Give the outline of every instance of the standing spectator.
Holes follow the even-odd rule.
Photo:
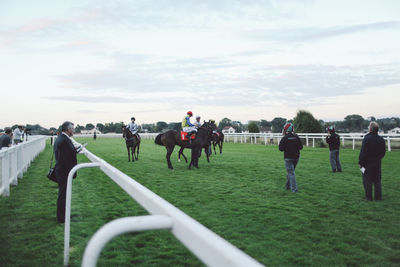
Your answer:
[[[5,134],[1,135],[0,138],[0,149],[2,149],[4,147],[11,147],[12,143],[11,140],[13,133],[11,128],[7,128],[5,131]]]
[[[19,126],[14,130],[13,134],[14,138],[13,141],[14,139],[14,144],[17,145],[18,143],[22,142],[22,138],[23,132],[24,134],[23,127],[21,126]]]
[[[57,203],[57,220],[60,224],[65,222],[65,213],[66,197],[67,181],[68,175],[71,169],[77,164],[77,160],[76,156],[77,152],[70,137],[74,134],[74,124],[68,121],[67,121],[62,124],[62,132],[59,136],[54,143],[54,153],[56,161],[55,167],[55,171],[59,187]],[[76,178],[76,172],[73,177]]]
[[[330,155],[329,153],[330,158],[330,162],[332,169],[333,172],[342,172],[342,170],[339,158],[340,139],[340,135],[336,134],[334,126],[330,126],[328,129],[328,134],[326,138],[326,142],[329,144]]]
[[[287,123],[284,125],[283,132],[284,136],[279,144],[279,150],[284,152],[285,168],[286,166],[287,174],[286,189],[291,189],[292,192],[298,192],[295,174],[295,169],[297,165],[300,155],[300,151],[303,147],[299,137],[294,132],[294,127],[292,123]]]
[[[361,169],[364,168],[363,177],[363,184],[365,192],[366,199],[372,201],[372,188],[374,185],[374,194],[375,200],[382,200],[381,185],[381,161],[385,154],[386,147],[384,139],[378,135],[379,125],[374,121],[369,124],[369,132],[364,138],[362,144],[361,150],[359,156],[359,166]]]
[[[93,139],[96,140],[97,136],[96,135],[96,130],[95,130],[93,135]]]

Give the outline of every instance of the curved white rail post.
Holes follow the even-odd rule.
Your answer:
[[[82,267],[95,267],[97,260],[100,255],[101,251],[108,242],[114,237],[125,233],[149,230],[164,229],[171,229],[173,225],[173,221],[170,217],[162,215],[149,215],[145,216],[127,217],[114,220],[102,226],[92,237],[86,247],[83,257],[82,263]]]
[[[95,162],[97,163],[83,163],[79,164],[72,168],[68,175],[66,194],[65,220],[64,242],[64,266],[67,266],[69,261],[69,251],[70,231],[70,220],[71,202],[72,186],[72,182],[73,176],[77,170],[84,168],[96,167],[100,167],[100,162]]]

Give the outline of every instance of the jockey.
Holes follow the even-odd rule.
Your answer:
[[[136,135],[136,138],[139,138],[137,134],[138,128],[136,122],[135,124],[135,119],[133,116],[131,119],[131,124],[130,122],[127,126],[127,130],[128,128],[135,137]]]
[[[200,122],[200,118],[201,118],[198,114],[196,117],[196,121],[193,123],[196,128],[197,128],[201,127],[202,123]]]
[[[188,111],[186,116],[182,119],[182,129],[183,131],[188,133],[187,136],[191,141],[190,136],[190,135],[195,132],[197,132],[195,125],[193,125],[190,121],[190,117],[194,116],[192,115],[194,114],[190,111]]]

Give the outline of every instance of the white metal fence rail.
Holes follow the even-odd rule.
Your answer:
[[[10,192],[10,185],[18,185],[18,178],[22,178],[23,174],[27,169],[32,161],[40,152],[44,150],[47,137],[41,136],[33,136],[27,141],[13,146],[9,148],[4,148],[0,150],[0,195],[5,196],[9,196]]]
[[[73,168],[69,174],[68,179],[66,202],[65,232],[64,247],[64,265],[67,266],[69,261],[69,246],[72,181],[73,174],[80,168],[94,167],[98,167],[152,215],[146,216],[130,217],[118,219],[105,225],[99,230],[95,234],[91,239],[86,247],[82,262],[82,266],[95,266],[98,257],[105,244],[115,236],[126,232],[150,230],[155,229],[169,229],[174,236],[205,264],[211,266],[241,266],[245,267],[258,266],[263,266],[255,260],[184,213],[148,189],[92,153],[83,148],[83,152],[92,163],[87,163],[79,164]]]
[[[224,142],[242,143],[259,144],[278,144],[282,137],[283,137],[281,133],[226,133]],[[310,146],[315,147],[318,141],[325,143],[326,133],[298,133],[299,137],[305,141],[306,146]],[[361,142],[365,135],[365,133],[341,133],[340,135],[342,146],[345,146],[345,142],[349,142],[353,144],[351,145],[354,151],[357,142]],[[385,139],[388,151],[392,150],[393,144],[400,148],[400,135],[380,134]],[[152,139],[154,140],[158,133],[140,133],[141,139]],[[98,134],[97,137],[104,138],[121,138],[123,134]],[[92,135],[76,135],[76,137],[92,137]]]
[[[229,134],[225,134],[224,142],[242,143],[259,144],[278,144],[281,139],[282,139],[283,135],[279,133],[233,133]],[[327,135],[326,133],[298,133],[299,137],[305,141],[306,146],[311,146],[315,147],[317,141],[325,142],[325,139]],[[352,142],[352,146],[354,150],[357,141],[361,142],[365,135],[364,133],[359,133],[355,134],[339,134],[342,142],[342,146],[344,146],[346,141]],[[394,135],[382,134],[381,136],[385,139],[388,151],[391,151],[394,141],[400,147],[400,135]]]

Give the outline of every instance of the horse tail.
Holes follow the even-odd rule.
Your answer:
[[[163,146],[163,143],[161,142],[161,138],[163,134],[164,133],[159,133],[161,134],[157,135],[154,142],[155,142],[155,144]]]

